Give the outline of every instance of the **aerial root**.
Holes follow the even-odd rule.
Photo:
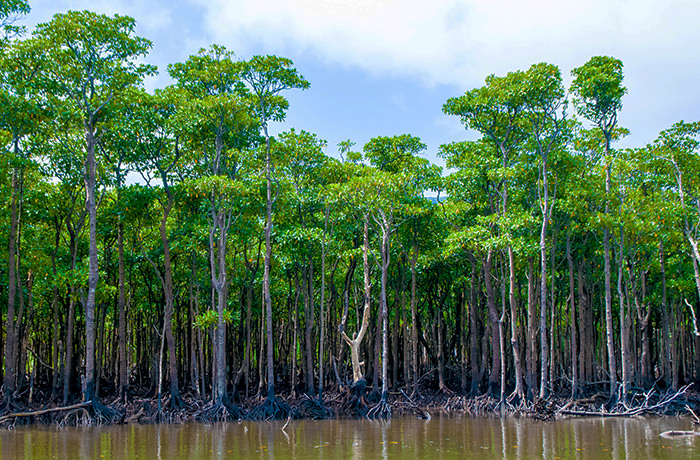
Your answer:
[[[216,422],[239,420],[243,418],[245,414],[240,407],[225,400],[217,402],[213,401],[202,408],[196,416],[199,421]]]
[[[639,415],[645,413],[662,414],[671,406],[679,403],[692,384],[689,384],[675,391],[670,390],[663,393],[657,394],[654,388],[644,393],[636,394],[632,396],[631,400],[638,401],[631,407],[627,404],[623,402],[618,402],[611,410],[606,411],[603,405],[599,410],[594,410],[579,408],[581,404],[576,404],[568,403],[557,411],[557,415],[590,416],[615,417],[629,417]]]
[[[392,409],[391,405],[387,402],[385,398],[382,398],[379,403],[370,409],[367,414],[367,417],[371,419],[382,419],[386,420],[392,418]]]
[[[347,398],[343,405],[343,411],[348,414],[359,418],[363,418],[367,416],[368,409],[368,405],[365,399],[367,384],[365,380],[361,379],[350,387],[347,392]]]
[[[263,403],[254,408],[249,414],[249,419],[257,421],[261,421],[280,420],[288,418],[292,412],[291,408],[283,401],[273,396],[268,396]]]
[[[308,396],[304,396],[302,401],[300,404],[300,414],[301,418],[305,418],[317,420],[329,418],[333,416],[333,411],[326,406],[321,398],[313,398]]]

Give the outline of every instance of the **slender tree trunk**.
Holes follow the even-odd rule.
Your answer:
[[[470,327],[470,353],[471,375],[471,385],[470,392],[472,396],[476,396],[479,390],[479,386],[481,379],[481,365],[479,362],[479,345],[478,322],[478,299],[477,288],[478,284],[477,265],[476,261],[472,259],[471,270],[470,299],[469,317]]]
[[[381,311],[382,333],[382,400],[387,403],[388,397],[388,308],[387,296],[388,272],[390,261],[390,248],[389,244],[392,222],[391,216],[386,215],[386,213],[382,212],[382,241],[381,254],[382,264],[380,301]]]
[[[651,309],[646,304],[646,273],[641,272],[641,292],[637,291],[634,273],[634,264],[628,263],[628,281],[632,289],[635,306],[641,339],[640,347],[641,353],[639,360],[634,359],[634,362],[639,362],[639,383],[644,388],[648,388],[653,382],[653,371],[651,365],[651,349],[649,333],[649,325]]]
[[[357,333],[353,335],[353,339],[350,339],[344,331],[344,322],[341,326],[341,336],[350,348],[353,373],[353,387],[360,381],[364,379],[362,369],[363,363],[359,359],[359,348],[366,333],[369,325],[371,306],[371,293],[370,270],[368,257],[369,249],[369,215],[364,215],[363,248],[363,284],[364,288],[363,305],[363,311],[361,325]],[[354,271],[354,265],[351,265],[350,271]]]
[[[15,324],[16,318],[15,308],[17,293],[16,293],[17,281],[16,266],[17,267],[16,253],[18,220],[17,203],[18,187],[18,168],[14,167],[12,171],[11,195],[11,211],[10,228],[8,242],[8,309],[6,323],[5,368],[3,383],[3,389],[5,401],[5,408],[9,410],[14,397],[15,387],[15,381],[17,374],[15,350],[17,341]],[[15,148],[17,151],[17,141],[15,141]]]
[[[679,331],[677,326],[671,333],[672,334],[671,347],[672,371],[672,380],[671,387],[677,390],[680,386],[680,370],[681,366],[678,346],[679,338]],[[678,324],[678,307],[675,303],[674,305],[672,314],[673,324]]]
[[[499,345],[500,353],[500,369],[501,367],[500,384],[499,401],[502,405],[505,401],[506,381],[506,366],[505,359],[506,355],[505,346],[505,340],[504,323],[506,312],[506,292],[505,275],[502,263],[501,264],[501,279],[500,283],[501,287],[500,289],[501,293],[501,316],[498,322],[499,335],[500,341]]]
[[[584,276],[583,271],[585,262],[581,261],[578,265],[577,274],[577,281],[580,312],[578,320],[581,346],[580,348],[579,373],[583,383],[587,383],[591,382],[593,374],[592,367],[592,356],[594,351],[594,347],[592,326],[590,318],[590,306],[584,283]]]
[[[416,267],[418,256],[418,247],[416,239],[414,239],[413,246],[413,250],[410,261],[411,267],[411,297],[410,301],[411,317],[411,350],[412,392],[415,396],[419,391],[418,386],[418,345],[417,322],[417,272]]]
[[[525,395],[522,374],[521,354],[518,333],[517,321],[518,315],[518,307],[516,295],[516,280],[514,255],[512,247],[508,247],[509,269],[509,294],[511,334],[511,343],[514,361],[515,387],[513,393],[520,400],[524,399]]]
[[[467,320],[466,315],[467,299],[466,286],[461,286],[461,295],[459,309],[460,327],[457,332],[460,338],[460,346],[458,351],[459,355],[461,384],[460,387],[463,394],[465,394],[467,390],[467,361],[468,357],[467,352],[467,342],[468,328],[466,322]]]
[[[401,302],[401,320],[402,326],[401,330],[402,338],[402,343],[403,375],[403,381],[405,386],[408,386],[410,381],[410,374],[409,376],[411,357],[410,359],[409,344],[409,331],[407,317],[406,290],[406,286],[405,277],[406,273],[404,264],[403,277],[404,281],[402,285]]]
[[[440,301],[439,303],[435,305],[435,314],[434,327],[437,337],[437,353],[438,375],[438,390],[444,392],[448,389],[445,382],[445,365],[444,348],[445,350],[443,325],[442,306]],[[435,286],[435,290],[438,291],[438,287],[439,286]],[[437,291],[435,295],[440,296]]]
[[[536,372],[538,355],[536,343],[537,325],[536,316],[537,318],[537,298],[535,285],[534,258],[530,257],[528,261],[528,329],[527,352],[527,376],[528,398],[533,399],[537,393],[537,385]]]
[[[76,289],[72,281],[69,291],[69,303],[66,333],[65,362],[63,370],[63,405],[67,405],[69,396],[71,392],[71,378],[74,347],[74,333],[75,321]],[[71,264],[74,271],[76,263],[75,257],[76,257],[77,248],[75,248]]]
[[[549,352],[547,334],[547,250],[546,240],[547,229],[551,212],[549,200],[547,160],[547,155],[542,155],[542,192],[543,196],[542,209],[542,220],[540,236],[540,263],[541,269],[540,282],[540,377],[539,398],[543,399],[547,396],[550,383],[548,376],[549,365],[548,360]]]
[[[399,286],[395,286],[395,291],[397,294],[398,300],[396,297],[393,304],[397,310],[395,314],[395,318],[392,325],[388,325],[392,328],[391,351],[392,356],[391,367],[391,387],[395,390],[398,386],[399,359],[398,358],[400,349],[399,345],[400,335],[400,312],[401,306],[399,291],[400,293],[401,287]],[[401,284],[401,278],[396,282]]]
[[[169,192],[167,192],[167,202],[163,210],[163,214],[160,225],[160,233],[163,250],[164,265],[163,274],[163,285],[165,301],[164,312],[164,331],[168,354],[168,362],[169,368],[171,401],[179,406],[180,402],[180,392],[179,388],[176,346],[172,329],[172,317],[174,305],[174,299],[171,258],[170,251],[169,238],[167,234],[167,221],[173,202]]]
[[[60,324],[61,324],[59,312],[59,293],[58,284],[56,281],[53,286],[52,307],[54,320],[53,325],[52,343],[51,347],[52,365],[52,378],[51,389],[52,397],[57,398],[58,385],[60,370],[61,355],[59,351],[59,347]],[[57,267],[56,258],[58,253],[60,241],[60,229],[62,222],[56,218],[54,249],[52,256],[52,272],[55,280],[57,281]]]
[[[272,310],[272,304],[270,290],[271,254],[272,252],[271,244],[272,220],[272,206],[273,202],[272,191],[272,168],[270,144],[266,120],[263,120],[263,128],[266,141],[266,221],[264,230],[265,242],[264,275],[263,273],[263,297],[265,308],[266,318],[267,354],[267,380],[268,398],[273,399],[275,395],[274,382],[274,362]]]
[[[323,400],[324,378],[324,351],[325,329],[325,281],[326,259],[326,237],[328,230],[328,222],[330,210],[329,206],[325,204],[324,215],[324,229],[322,238],[321,257],[321,283],[320,306],[320,313],[319,317],[320,327],[319,352],[319,390],[318,395],[320,400]]]
[[[381,306],[378,308],[374,331],[374,344],[372,365],[373,367],[372,383],[373,393],[379,393],[379,382],[381,371],[382,336],[382,329]]]
[[[291,376],[291,390],[293,395],[296,395],[297,380],[296,382],[297,374],[297,352],[298,330],[298,316],[299,298],[301,293],[301,289],[299,279],[298,270],[295,270],[294,282],[295,284],[295,291],[293,305],[292,322],[293,320],[293,336]]]
[[[84,401],[93,401],[97,396],[95,392],[95,308],[96,292],[99,276],[98,263],[96,219],[96,163],[95,150],[96,146],[95,127],[92,119],[85,122],[85,136],[87,155],[85,165],[87,173],[85,177],[86,199],[86,208],[89,219],[89,253],[88,276],[88,291],[85,306],[86,350],[85,363],[85,378]]]
[[[571,359],[572,381],[572,390],[571,395],[572,399],[577,399],[579,390],[578,343],[577,333],[576,312],[575,290],[574,283],[574,264],[571,249],[571,233],[567,231],[566,248],[566,256],[568,265],[569,277],[569,317],[571,340]]]
[[[198,345],[201,346],[201,342],[198,338],[200,334],[200,327],[193,327],[195,319],[198,313],[198,306],[197,295],[198,287],[197,272],[196,255],[193,250],[191,255],[192,259],[190,280],[189,287],[189,323],[190,374],[190,385],[195,391],[197,397],[201,398],[203,390],[200,385],[201,362],[198,358]]]
[[[25,319],[24,287],[22,282],[20,261],[21,259],[21,247],[18,240],[16,257],[18,262],[17,265],[17,288],[19,307],[17,314],[17,319],[15,325],[15,348],[12,353],[16,361],[15,389],[21,390],[21,386],[25,379],[26,365],[25,366],[26,356],[26,350],[23,350],[24,345]],[[19,241],[21,233],[21,221],[18,230],[18,239]],[[21,216],[21,205],[19,212]]]
[[[620,230],[620,238],[618,260],[618,271],[617,290],[619,302],[620,320],[620,331],[621,363],[622,370],[621,389],[621,394],[623,401],[627,402],[627,397],[630,387],[631,377],[630,372],[629,323],[626,305],[625,304],[625,294],[623,288],[624,258],[623,259],[624,247],[624,232],[622,228]]]
[[[251,334],[252,312],[252,306],[254,287],[254,283],[259,265],[262,241],[259,241],[256,257],[256,262],[253,266],[252,261],[248,259],[247,252],[245,253],[246,263],[246,269],[249,277],[247,285],[246,302],[246,348],[245,352],[246,354],[245,375],[246,397],[249,397],[250,375],[252,347]],[[298,298],[299,289],[297,284],[294,318],[295,318],[295,334],[296,334],[296,325]],[[296,364],[296,335],[295,335],[294,346],[294,367]],[[292,391],[295,391],[295,385],[292,385]]]
[[[614,337],[612,307],[611,278],[611,258],[610,231],[607,225],[606,225],[603,230],[604,267],[605,285],[605,307],[606,329],[606,338],[608,361],[608,370],[610,381],[610,397],[615,399],[617,390],[617,369],[614,345]],[[611,191],[611,166],[609,162],[606,166],[606,194],[605,215],[610,215],[609,202]],[[607,147],[605,155],[609,154]]]
[[[493,251],[489,249],[483,266],[485,287],[486,287],[488,310],[489,324],[491,331],[491,368],[489,376],[489,394],[494,395],[498,393],[500,377],[500,356],[501,352],[500,347],[500,338],[498,322],[499,318],[496,303],[495,291],[493,285],[492,275],[493,259]]]
[[[314,295],[313,290],[313,262],[309,256],[308,263],[308,267],[306,270],[302,269],[302,279],[304,304],[305,322],[305,351],[304,355],[305,359],[306,389],[306,393],[310,396],[314,394],[313,348],[313,336],[314,310],[313,299]]]
[[[673,338],[670,332],[667,295],[666,275],[665,264],[665,258],[663,241],[659,241],[659,258],[662,289],[661,305],[662,315],[662,332],[663,336],[660,342],[662,348],[663,370],[663,378],[668,383],[672,376],[671,363],[671,350],[673,342]]]
[[[123,235],[123,223],[120,216],[117,226],[118,262],[119,263],[118,272],[119,279],[118,282],[118,306],[119,316],[118,320],[119,324],[118,334],[119,338],[118,348],[119,362],[119,397],[122,401],[126,401],[129,383],[128,380],[128,368],[126,344],[127,325],[126,320],[125,274],[124,246]]]
[[[227,242],[226,227],[223,216],[218,216],[218,228],[219,232],[216,251],[216,271],[217,315],[217,323],[214,331],[216,338],[215,355],[216,371],[215,369],[214,402],[219,403],[226,401],[226,326],[224,320],[224,311],[227,301],[227,295],[226,248]]]

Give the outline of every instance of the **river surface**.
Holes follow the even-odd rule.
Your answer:
[[[666,430],[692,430],[690,420],[686,418],[576,419],[542,422],[517,418],[451,417],[438,415],[427,421],[409,417],[398,417],[386,422],[359,420],[291,421],[283,431],[284,422],[259,423],[249,422],[219,424],[149,425],[127,425],[106,427],[64,428],[33,426],[0,431],[0,456],[1,460],[22,459],[145,459],[150,460],[169,459],[205,460],[214,459],[312,459],[316,460],[403,459],[548,459],[700,459],[700,437],[665,439],[658,435]]]

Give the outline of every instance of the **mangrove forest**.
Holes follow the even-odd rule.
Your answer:
[[[595,55],[565,76],[556,65],[545,63],[486,78],[482,85],[441,102],[445,118],[458,118],[475,140],[447,143],[432,153],[417,135],[377,135],[362,146],[349,140],[329,147],[319,134],[284,125],[289,95],[311,86],[290,59],[266,54],[243,59],[222,45],[213,45],[167,67],[172,84],[147,92],[143,80],[159,71],[147,61],[152,42],[136,35],[134,18],[70,10],[26,31],[18,17],[30,11],[25,0],[9,0],[0,7],[0,217],[1,423],[23,412],[39,420],[72,413],[73,421],[116,422],[148,417],[154,420],[223,420],[345,416],[390,417],[399,406],[417,411],[436,397],[451,407],[493,400],[493,407],[545,412],[554,397],[593,410],[628,412],[665,403],[700,380],[700,122],[677,122],[646,146],[616,148],[628,132],[618,121],[626,92],[621,60]],[[425,158],[444,159],[444,169]]]

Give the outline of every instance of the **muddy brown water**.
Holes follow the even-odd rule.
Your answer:
[[[136,425],[78,428],[62,428],[38,426],[18,427],[13,430],[0,430],[0,456],[1,460],[22,459],[145,459],[150,460],[171,459],[204,460],[213,459],[348,460],[371,459],[548,459],[700,459],[700,437],[665,439],[658,435],[667,430],[689,430],[691,423],[688,418],[576,419],[542,422],[518,418],[455,417],[437,415],[428,421],[407,417],[398,417],[386,422],[361,420],[292,421],[283,429],[284,422],[259,423],[249,422],[217,424],[151,425]]]

